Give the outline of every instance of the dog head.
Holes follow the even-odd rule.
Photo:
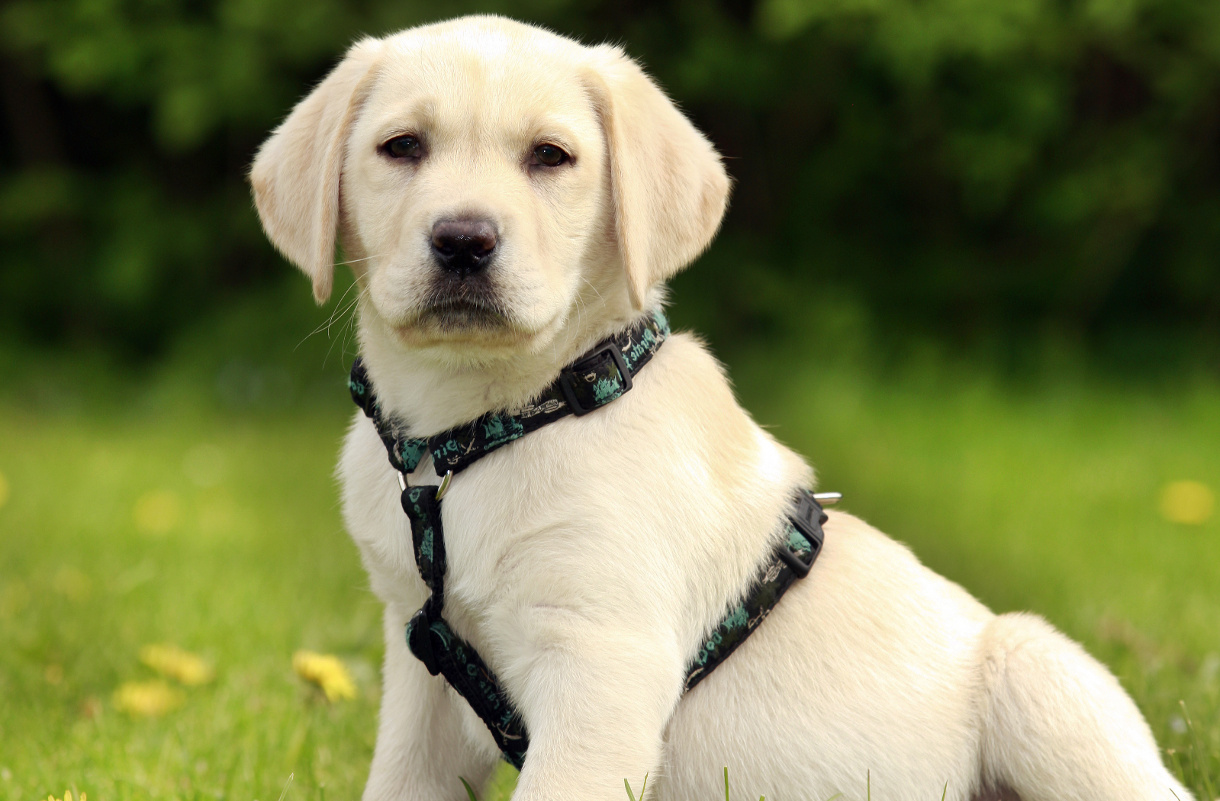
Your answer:
[[[337,234],[363,293],[363,314],[373,313],[404,347],[489,350],[542,346],[559,332],[578,309],[602,308],[612,318],[649,306],[649,291],[692,261],[710,242],[723,215],[730,182],[714,149],[635,63],[614,46],[588,47],[531,26],[495,17],[468,17],[356,43],[325,80],[303,99],[260,149],[250,174],[257,210],[271,242],[310,277],[319,303],[331,294]]]

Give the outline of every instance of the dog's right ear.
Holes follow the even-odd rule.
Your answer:
[[[249,175],[258,214],[268,238],[284,255],[311,278],[316,301],[323,304],[332,292],[336,233],[338,223],[340,182],[348,132],[373,76],[373,67],[382,48],[382,41],[369,37],[354,44],[340,63],[291,113],[259,149]]]

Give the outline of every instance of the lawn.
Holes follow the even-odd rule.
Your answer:
[[[378,605],[370,594],[354,547],[342,530],[331,469],[349,414],[343,398],[341,359],[332,354],[324,375],[307,389],[237,360],[205,380],[184,367],[138,376],[135,393],[114,378],[72,394],[72,370],[58,384],[0,398],[0,760],[0,798],[35,800],[70,789],[95,801],[126,799],[334,799],[359,797],[374,741],[381,645]],[[821,472],[822,488],[845,492],[844,506],[906,542],[926,561],[998,610],[1029,609],[1042,614],[1111,666],[1149,719],[1170,763],[1201,798],[1217,798],[1220,780],[1220,514],[1197,524],[1172,522],[1161,507],[1164,487],[1181,479],[1220,489],[1220,383],[1206,379],[1134,386],[1070,368],[1021,382],[939,359],[886,371],[793,363],[774,354],[742,351],[731,359],[742,400],[783,440],[808,455]],[[168,686],[176,708],[148,718],[119,711],[115,691],[124,683],[158,678],[139,658],[142,645],[170,643],[201,655],[216,670],[214,679],[197,687]],[[293,673],[292,654],[302,648],[338,655],[355,678],[356,698],[332,703]],[[292,393],[236,392],[255,386],[296,386]],[[864,797],[865,776],[845,797]],[[772,380],[783,363],[785,382]]]

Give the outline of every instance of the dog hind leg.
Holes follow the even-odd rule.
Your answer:
[[[1113,675],[1080,647],[1033,614],[1008,614],[995,618],[984,631],[980,656],[984,694],[983,710],[984,720],[981,743],[984,786],[1010,788],[1023,801],[1156,801],[1187,801],[1193,796],[1165,769],[1148,725]]]

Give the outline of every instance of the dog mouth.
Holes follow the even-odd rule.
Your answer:
[[[433,278],[412,305],[411,311],[406,314],[385,317],[400,345],[409,348],[457,348],[466,353],[514,352],[528,345],[538,334],[514,307],[505,302],[502,290],[487,276],[467,276],[463,278],[442,276]]]
[[[497,293],[487,280],[482,278],[468,278],[460,280],[441,280],[436,283],[425,299],[418,317],[419,323],[440,333],[466,333],[474,331],[501,331],[512,328],[510,314],[499,301]]]
[[[430,305],[424,308],[419,317],[421,323],[443,331],[468,331],[472,329],[488,330],[509,328],[509,324],[506,314],[499,309],[461,300],[455,300]]]

